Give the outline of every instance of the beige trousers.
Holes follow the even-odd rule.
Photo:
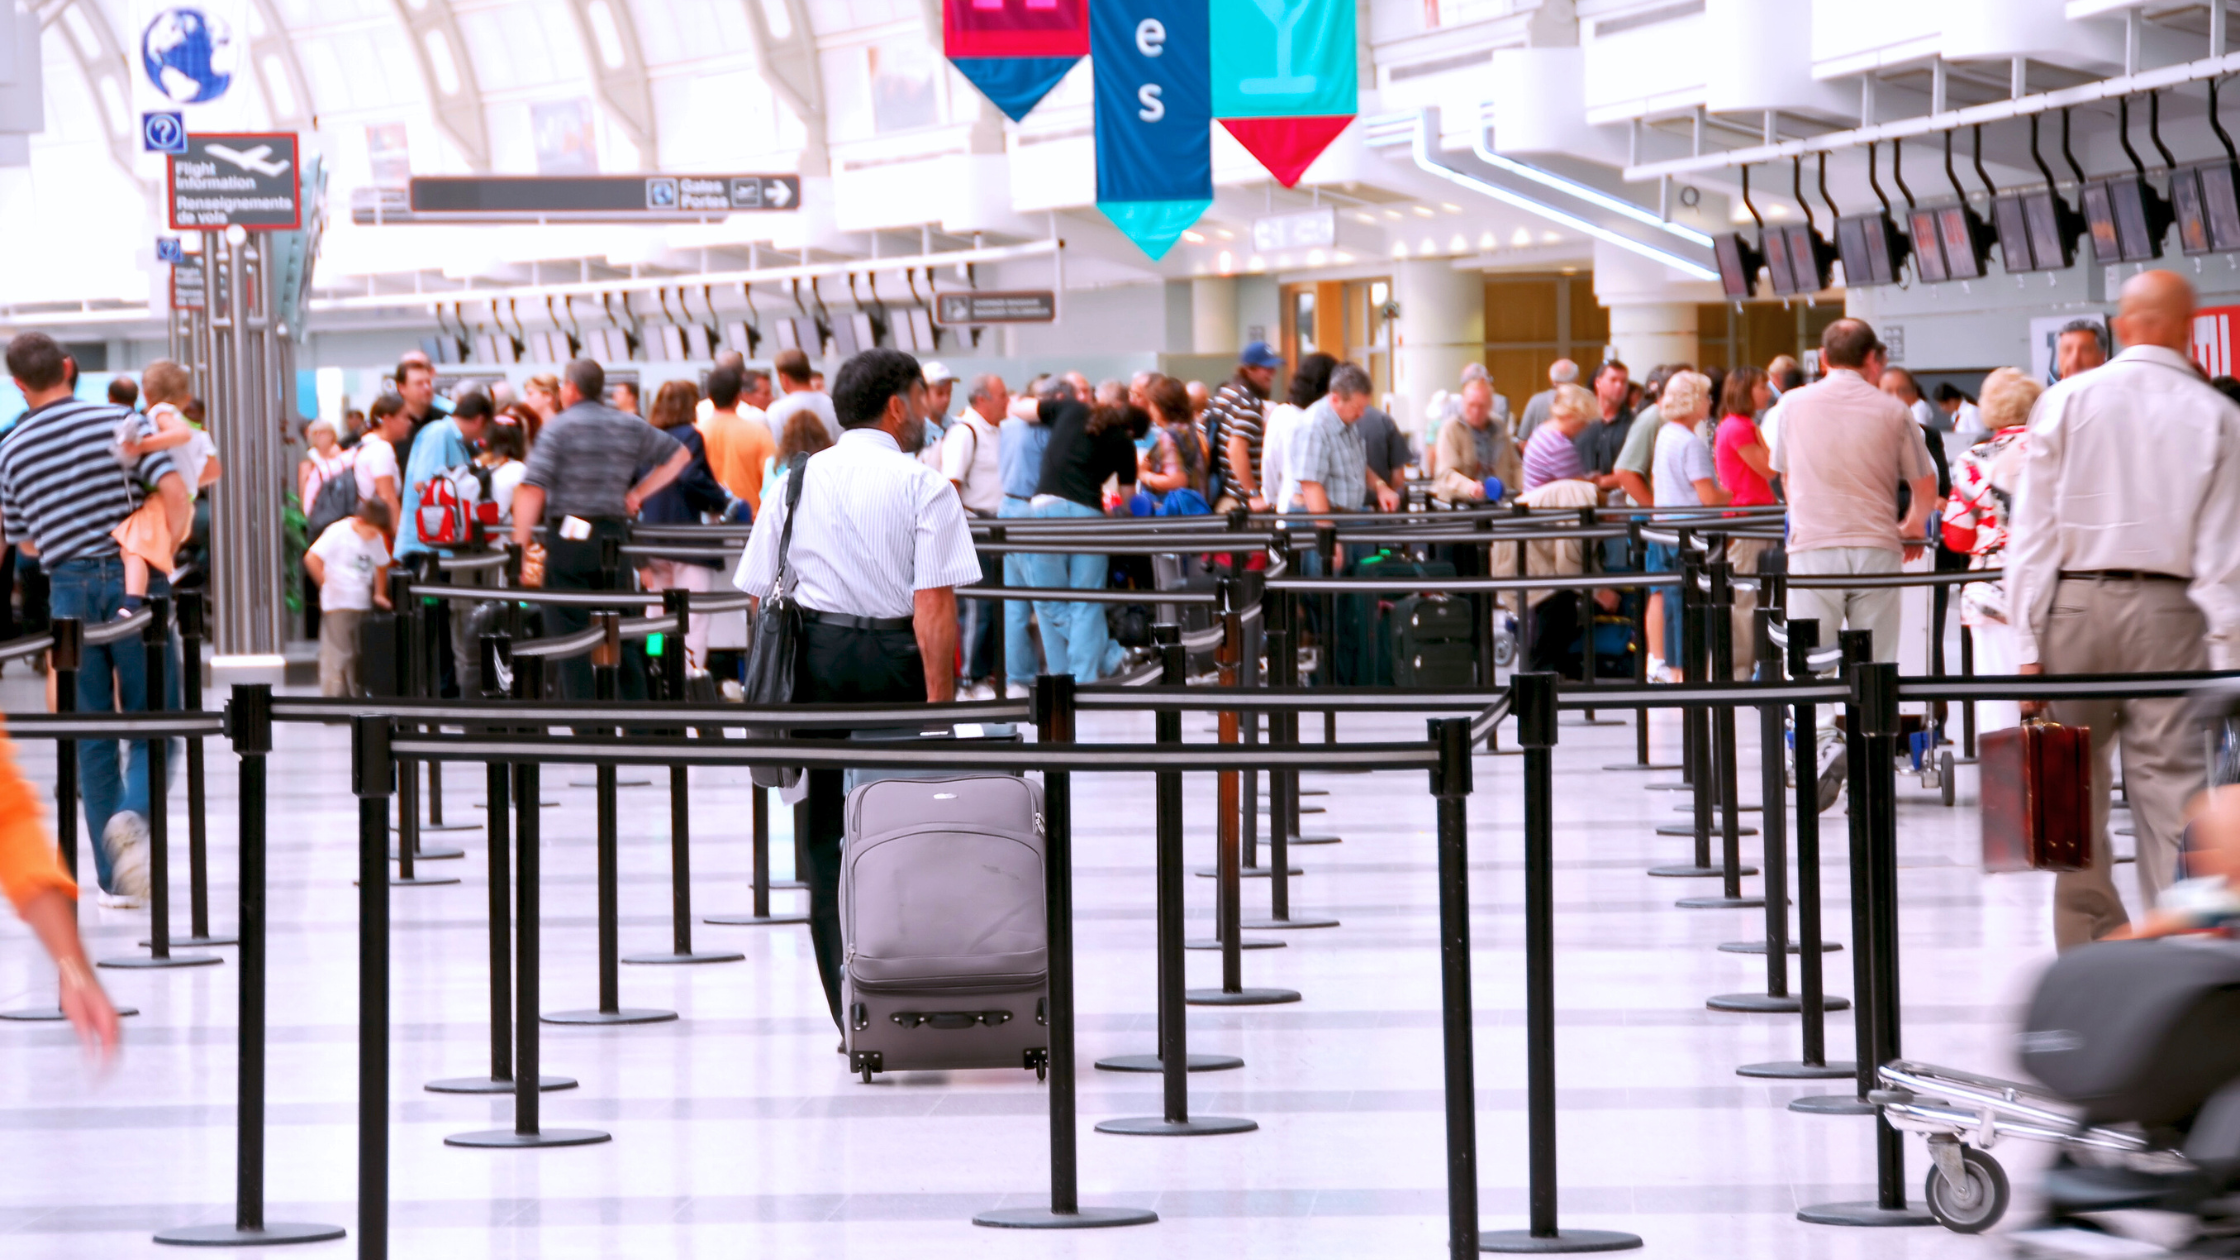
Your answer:
[[[2205,786],[2206,768],[2202,726],[2188,716],[2184,698],[2055,701],[2050,716],[2064,725],[2088,726],[2093,757],[2091,863],[2088,869],[2056,876],[2053,929],[2058,950],[2088,943],[2130,922],[2112,877],[2107,824],[2112,783],[2110,743],[2119,743],[2135,832],[2138,884],[2144,910],[2170,885],[2181,848],[2186,804]],[[2206,622],[2181,582],[2061,579],[2038,639],[2040,662],[2047,674],[2116,673],[2207,669]]]
[[[1733,679],[1749,680],[1755,665],[1754,613],[1759,604],[1759,592],[1754,589],[1735,589],[1732,613],[1731,630]],[[1777,545],[1776,540],[1756,538],[1732,538],[1727,543],[1727,556],[1733,577],[1755,577],[1761,555]]]
[[[366,614],[363,610],[324,609],[320,618],[319,663],[320,694],[324,697],[351,697],[365,694],[358,672],[362,620]]]

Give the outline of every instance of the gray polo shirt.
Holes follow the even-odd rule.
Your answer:
[[[666,462],[680,446],[675,439],[641,419],[595,402],[583,401],[562,411],[542,428],[527,461],[522,483],[544,489],[546,517],[569,515],[590,519],[627,517],[624,498],[636,479],[636,469]]]

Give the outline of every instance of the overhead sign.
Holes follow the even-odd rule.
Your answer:
[[[174,111],[152,111],[141,113],[141,134],[143,150],[150,153],[181,154],[187,152],[187,134],[183,113]]]
[[[1161,258],[1213,202],[1206,0],[1090,0],[1097,208],[1153,261]]]
[[[207,273],[203,258],[198,256],[188,256],[173,264],[171,275],[171,306],[177,310],[201,310],[207,308]]]
[[[1336,244],[1336,223],[1334,207],[1322,207],[1305,211],[1257,218],[1252,222],[1252,237],[1254,250],[1263,252],[1288,249],[1327,248]]]
[[[1310,164],[1349,123],[1358,110],[1356,14],[1355,0],[1209,0],[1212,111],[1224,127],[1286,187],[1294,186]]]
[[[943,0],[944,52],[955,67],[1016,123],[1022,119],[1090,49],[1087,0]]]
[[[173,236],[162,236],[155,239],[155,250],[156,258],[159,263],[177,264],[184,260],[185,255],[181,238]]]
[[[150,84],[167,99],[180,104],[200,104],[216,100],[226,93],[239,61],[240,45],[236,43],[229,23],[222,17],[197,5],[181,5],[160,10],[143,29],[140,44],[142,67]]]
[[[250,230],[298,230],[301,226],[300,177],[298,167],[298,136],[294,133],[213,133],[188,135],[185,152],[168,158],[167,193],[170,226],[176,230],[213,230],[237,225]]]
[[[1009,323],[1048,323],[1056,320],[1056,299],[1054,291],[974,291],[941,293],[936,296],[935,321],[943,325],[963,325]]]
[[[401,208],[392,202],[380,205],[380,222],[624,222],[701,221],[737,213],[795,210],[800,200],[800,178],[789,174],[722,174],[712,175],[503,177],[443,176],[412,178]],[[363,223],[374,221],[373,206],[353,206],[353,220]]]

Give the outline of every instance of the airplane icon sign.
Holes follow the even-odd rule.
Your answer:
[[[271,160],[272,145],[259,145],[244,151],[218,144],[209,144],[205,151],[211,155],[229,161],[241,169],[270,177],[279,176],[289,169],[290,162],[286,160],[275,162]]]

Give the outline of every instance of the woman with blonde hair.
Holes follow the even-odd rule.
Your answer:
[[[2002,569],[2015,492],[2019,487],[2027,441],[2029,416],[2044,387],[2017,368],[1994,370],[1984,381],[1978,406],[1989,436],[1964,451],[1952,465],[1951,490],[1941,524],[1945,547],[1967,554],[1969,570]],[[1962,628],[1973,636],[1977,673],[2008,674],[2016,671],[2016,656],[2004,581],[1971,583],[1960,589]],[[2013,701],[1978,702],[1980,730],[1997,730],[2020,725],[2020,707]]]

